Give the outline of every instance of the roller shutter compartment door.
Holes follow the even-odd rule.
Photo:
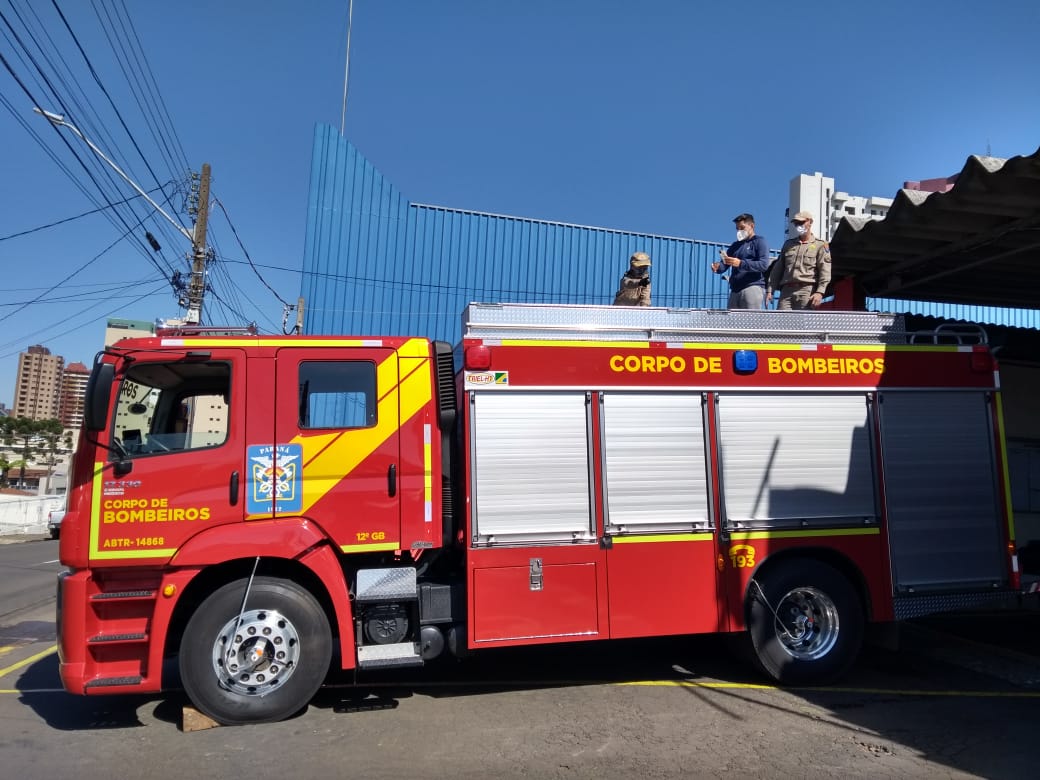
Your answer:
[[[868,398],[863,394],[719,394],[717,409],[725,520],[730,527],[787,527],[860,525],[877,519]]]
[[[473,400],[474,534],[478,541],[578,539],[593,539],[589,466],[588,404],[584,393],[492,393],[474,393]]]
[[[996,479],[996,467],[988,395],[983,392],[906,392],[883,393],[880,411],[890,549],[896,590],[952,587],[1004,582],[1007,576],[1003,562],[1001,524]]]

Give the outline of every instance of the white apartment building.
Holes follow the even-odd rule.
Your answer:
[[[847,216],[879,220],[885,217],[893,202],[891,198],[872,196],[868,197],[853,195],[835,189],[834,179],[817,172],[813,174],[799,174],[790,181],[789,194],[789,204],[785,217],[788,238],[794,235],[789,220],[792,215],[800,211],[808,211],[814,215],[814,234],[831,240],[841,219]]]

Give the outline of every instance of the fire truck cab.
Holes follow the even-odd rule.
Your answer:
[[[60,674],[68,691],[90,694],[161,690],[163,661],[176,656],[183,685],[197,707],[224,724],[283,719],[307,704],[337,656],[344,670],[420,664],[444,652],[582,640],[746,631],[759,667],[783,684],[826,683],[842,675],[856,659],[866,625],[1009,598],[1018,584],[1006,477],[998,373],[983,336],[908,334],[897,314],[683,310],[626,307],[471,304],[464,313],[459,347],[421,338],[216,336],[196,331],[121,342],[97,357],[88,388],[86,418],[61,540],[59,615]]]

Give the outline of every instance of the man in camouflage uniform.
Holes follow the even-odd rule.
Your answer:
[[[828,244],[812,234],[813,215],[806,211],[799,211],[791,220],[796,230],[796,237],[786,240],[781,249],[779,257],[773,265],[767,281],[766,302],[772,301],[773,290],[780,290],[780,297],[777,306],[778,310],[799,310],[816,308],[823,299],[831,278],[831,258]]]
[[[649,255],[644,252],[635,252],[630,259],[630,268],[621,278],[613,305],[642,306],[650,306],[651,292],[649,270],[651,264]]]

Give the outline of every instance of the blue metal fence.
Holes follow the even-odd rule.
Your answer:
[[[729,287],[709,269],[722,244],[672,237],[453,209],[410,202],[331,126],[316,127],[302,290],[305,301],[305,332],[425,336],[456,342],[461,311],[471,301],[610,304],[633,251],[647,251],[652,257],[652,302],[654,306],[724,308]]]
[[[455,343],[459,337],[459,315],[468,302],[503,302],[611,304],[621,275],[628,269],[628,257],[635,251],[647,251],[652,257],[652,304],[660,307],[725,308],[729,288],[721,276],[711,273],[710,264],[725,244],[432,206],[410,202],[331,126],[319,125],[315,130],[301,296],[305,298],[305,332],[313,334],[420,335]],[[1040,328],[1040,312],[870,299],[868,308]]]

